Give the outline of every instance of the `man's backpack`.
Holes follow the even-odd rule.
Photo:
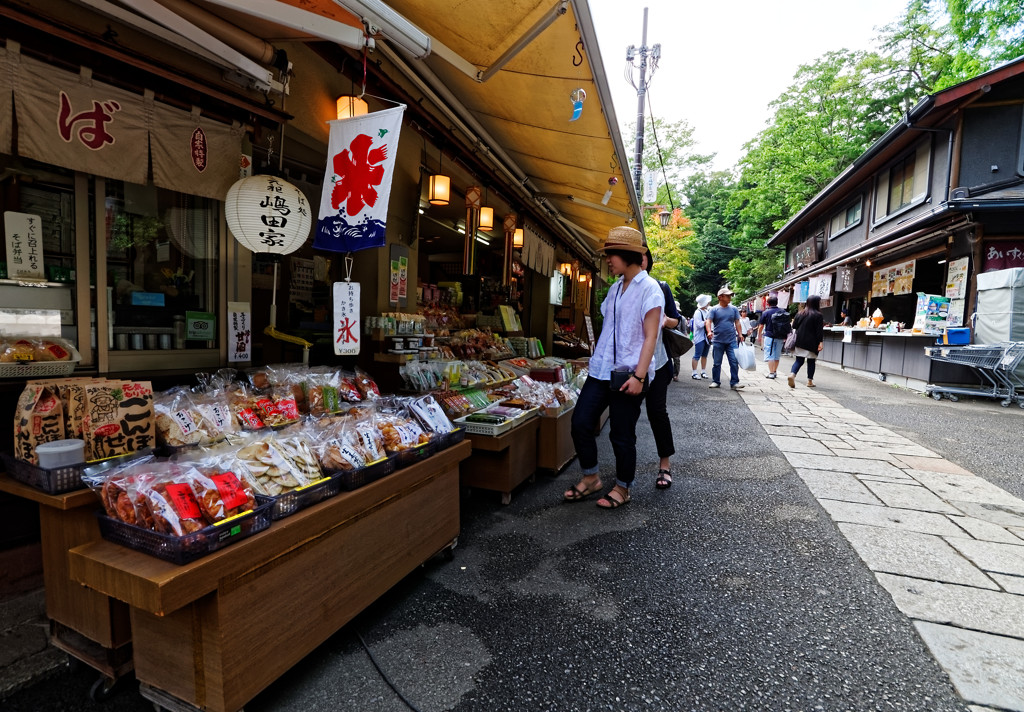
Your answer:
[[[792,330],[791,314],[786,310],[782,310],[772,315],[771,322],[773,338],[785,338]]]

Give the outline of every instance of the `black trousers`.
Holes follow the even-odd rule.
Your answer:
[[[646,410],[655,440],[659,458],[669,457],[675,453],[670,421],[667,411],[667,391],[674,374],[671,359],[666,364],[656,371],[655,376],[649,387],[646,399]]]

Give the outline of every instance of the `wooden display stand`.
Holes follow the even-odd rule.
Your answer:
[[[108,690],[121,677],[131,671],[131,633],[128,607],[123,603],[81,586],[69,577],[68,550],[101,539],[95,513],[101,506],[97,495],[88,488],[52,495],[17,481],[5,475],[0,475],[0,490],[39,503],[41,545],[47,616],[50,620],[50,638],[53,645],[98,671],[102,676],[90,693],[94,698],[103,697],[104,684]]]
[[[510,504],[512,490],[537,471],[537,434],[541,420],[535,417],[499,436],[489,436],[469,433],[466,437],[473,447],[473,455],[461,464],[461,483],[466,486],[496,491],[502,493],[502,504]]]
[[[571,422],[574,408],[570,409],[556,416],[541,416],[538,432],[537,457],[537,469],[551,470],[556,474],[572,461],[576,454],[571,434]]]
[[[418,566],[438,552],[455,545],[459,532],[459,463],[470,455],[470,443],[464,442],[362,488],[341,494],[272,524],[270,528],[182,567],[101,539],[70,551],[70,568],[73,579],[130,605],[135,668],[142,694],[164,708],[235,712]]]

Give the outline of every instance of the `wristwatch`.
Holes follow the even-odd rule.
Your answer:
[[[645,379],[638,376],[635,372],[636,371],[630,371],[630,376],[635,379],[642,384],[643,383]]]

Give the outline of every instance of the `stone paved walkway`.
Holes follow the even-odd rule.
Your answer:
[[[826,389],[808,389],[804,377],[790,390],[781,369],[775,382],[750,373],[741,397],[829,515],[902,612],[910,618],[925,643],[974,712],[1007,710],[1024,711],[1024,502],[957,465],[829,399]],[[936,427],[955,427],[950,423],[936,423]]]

